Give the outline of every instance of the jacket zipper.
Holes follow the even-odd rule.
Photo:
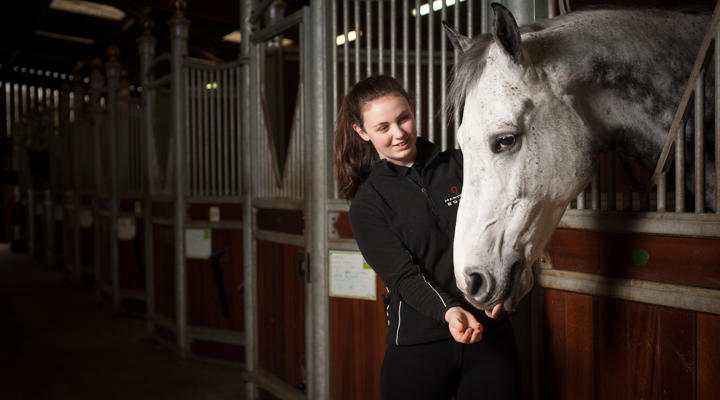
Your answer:
[[[406,178],[421,189],[421,191],[427,200],[430,206],[431,211],[433,214],[435,218],[439,218],[438,214],[435,207],[434,203],[430,197],[428,193],[426,188],[423,185],[416,182],[412,179],[409,176],[405,175]]]

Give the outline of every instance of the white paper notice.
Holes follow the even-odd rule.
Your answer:
[[[118,240],[131,240],[135,238],[136,232],[136,226],[134,218],[126,217],[119,217],[118,220]]]
[[[185,252],[187,258],[204,259],[209,259],[211,254],[211,229],[185,229]]]
[[[369,265],[364,260],[360,252],[342,251],[330,251],[330,295],[334,297],[344,297],[365,299],[372,300],[376,300],[376,277],[375,273]]]

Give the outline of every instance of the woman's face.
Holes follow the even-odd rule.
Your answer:
[[[371,142],[378,153],[379,157],[395,164],[409,167],[413,164],[416,154],[416,143],[417,135],[413,113],[405,97],[400,94],[393,93],[376,99],[365,104],[362,109],[362,126],[353,125],[353,129],[363,140]]]

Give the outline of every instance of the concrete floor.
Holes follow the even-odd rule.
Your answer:
[[[241,376],[242,369],[180,359],[176,353],[155,341],[147,332],[145,322],[140,318],[114,313],[110,305],[100,300],[90,288],[72,284],[67,281],[61,271],[49,269],[27,255],[11,254],[7,244],[0,244],[0,400],[83,399],[196,399],[219,400],[244,398],[244,386]]]

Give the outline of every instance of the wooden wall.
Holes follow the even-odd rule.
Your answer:
[[[720,316],[598,296],[546,289],[543,294],[542,309],[542,391],[544,398],[563,399],[593,398],[598,399],[714,399],[720,390],[718,375],[720,368]],[[555,269],[583,272],[604,276],[670,283],[716,289],[720,288],[720,240],[620,233],[616,234],[559,229],[555,233],[548,248]]]

